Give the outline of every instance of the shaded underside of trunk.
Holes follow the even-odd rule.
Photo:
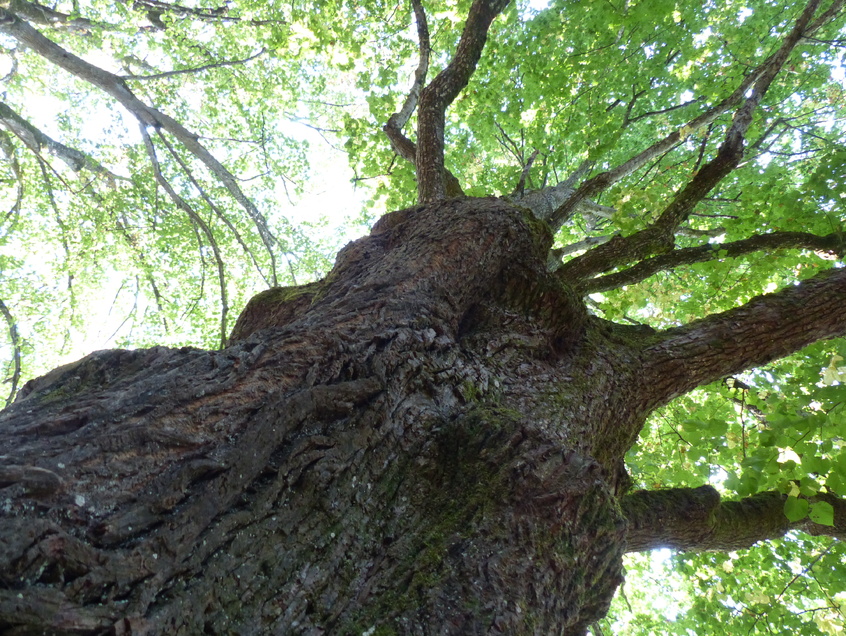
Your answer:
[[[475,199],[417,207],[386,215],[369,236],[346,246],[326,280],[299,288],[271,290],[256,297],[244,311],[227,350],[162,349],[99,352],[30,383],[0,423],[7,464],[0,472],[0,580],[0,627],[15,633],[363,633],[580,633],[604,613],[620,580],[626,530],[617,497],[628,486],[621,460],[643,421],[642,398],[627,387],[625,370],[638,366],[632,333],[591,318],[569,290],[544,272],[549,236],[530,216],[495,199]]]

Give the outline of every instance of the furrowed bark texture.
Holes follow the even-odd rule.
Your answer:
[[[224,352],[190,350],[102,351],[30,383],[0,422],[3,449],[9,449],[1,475],[0,628],[25,633],[360,633],[370,628],[408,634],[579,633],[604,613],[620,578],[626,528],[615,497],[626,481],[618,458],[594,451],[615,428],[641,425],[614,417],[614,369],[631,366],[636,350],[590,322],[581,304],[544,272],[549,235],[526,215],[497,200],[472,200],[392,213],[379,221],[371,236],[346,246],[327,280],[303,288],[265,292],[250,304]]]
[[[689,364],[704,354],[690,343],[723,333],[705,323],[663,334],[589,317],[580,299],[545,267],[551,239],[544,223],[498,199],[461,199],[394,212],[380,219],[369,236],[347,245],[327,279],[310,285],[265,291],[248,303],[224,351],[208,352],[189,348],[99,352],[29,383],[0,420],[0,629],[15,634],[323,634],[378,633],[421,634],[579,634],[604,613],[619,582],[628,529],[620,501],[629,485],[622,461],[650,410],[684,385],[671,346],[679,346]],[[729,346],[712,350],[697,382],[734,364],[712,362],[721,356],[749,361]],[[805,301],[827,298],[841,281],[835,273],[805,288]],[[742,314],[718,316],[715,323],[755,324],[754,307],[778,308],[773,294]],[[804,336],[838,331],[829,324]]]

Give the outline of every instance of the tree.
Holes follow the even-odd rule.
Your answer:
[[[17,0],[0,10],[0,29],[27,64],[51,64],[104,92],[141,124],[137,144],[121,139],[131,178],[111,166],[118,154],[79,150],[40,131],[15,103],[4,107],[2,147],[15,182],[11,219],[27,204],[99,210],[161,306],[156,259],[178,273],[185,229],[195,234],[203,267],[217,278],[216,334],[229,331],[229,261],[246,262],[272,287],[250,299],[221,349],[151,347],[100,351],[28,382],[2,414],[0,625],[10,633],[584,633],[605,615],[623,576],[623,554],[665,547],[705,556],[680,561],[679,570],[725,588],[755,583],[745,597],[708,595],[671,629],[685,630],[721,604],[737,627],[836,633],[842,597],[835,568],[846,529],[843,372],[846,296],[842,233],[844,188],[843,86],[832,74],[843,27],[841,0],[759,7],[554,3],[541,10],[497,0],[411,6],[417,38],[400,33],[411,22],[409,8],[377,3],[330,3],[319,16],[296,5],[201,8],[153,2],[71,13]],[[185,50],[220,44],[213,34],[226,33],[228,47],[258,47],[260,52],[193,65],[195,72],[226,72],[207,83],[210,94],[255,79],[263,91],[292,68],[292,98],[322,102],[314,112],[331,120],[333,92],[353,73],[370,106],[335,116],[356,172],[379,182],[373,199],[395,208],[340,251],[329,274],[310,283],[279,286],[280,237],[270,217],[195,131],[204,121],[183,107],[199,94],[152,89],[145,100],[131,82],[72,53],[107,44],[129,64],[168,64],[149,77],[191,76]],[[245,170],[257,157],[237,155],[238,135],[262,148],[258,163],[281,164],[257,108],[237,97],[207,106],[236,129],[216,150]],[[754,563],[797,562],[787,585],[741,569],[737,550],[783,537]],[[44,149],[90,179],[75,193]],[[128,49],[178,42],[173,56],[130,57]],[[413,49],[416,72],[403,102],[395,88]],[[357,59],[366,50],[391,53],[375,74]],[[24,165],[39,167],[40,191],[25,194]],[[164,260],[154,249],[156,233],[177,240]],[[17,359],[21,349],[11,308],[3,305]],[[255,77],[231,71],[265,63]],[[176,210],[187,222],[164,230]],[[142,202],[135,215],[120,199]]]

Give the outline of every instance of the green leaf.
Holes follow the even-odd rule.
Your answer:
[[[798,521],[807,516],[809,508],[808,500],[790,496],[789,495],[785,501],[784,508],[785,516],[792,522]]]
[[[808,514],[809,518],[816,523],[823,525],[830,526],[834,526],[834,510],[832,505],[827,502],[816,502],[811,505]]]

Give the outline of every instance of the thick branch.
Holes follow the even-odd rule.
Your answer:
[[[391,133],[398,133],[402,136],[401,130],[407,122],[416,108],[428,73],[429,57],[431,48],[427,21],[425,12],[420,0],[411,0],[416,22],[419,46],[419,60],[412,85],[401,109],[391,116],[384,128],[397,153],[414,163],[414,156],[405,156],[404,147],[396,147]]]
[[[549,186],[517,196],[502,197],[514,204],[529,209],[538,219],[544,219],[553,214],[554,210],[571,197],[575,191],[574,184],[589,171],[592,163],[586,160],[572,175],[565,180],[553,186]],[[587,199],[582,199],[576,204],[574,209],[586,217],[593,226],[597,225],[600,219],[610,219],[617,210],[613,207],[601,205]]]
[[[751,72],[731,94],[719,103],[690,121],[679,129],[613,169],[599,174],[585,182],[565,201],[553,212],[547,220],[553,230],[560,228],[573,213],[580,201],[593,197],[638,169],[654,158],[667,151],[697,130],[711,123],[719,116],[741,103],[748,91],[754,86],[753,95],[746,101],[753,100],[755,106],[797,42],[803,35],[808,36],[826,23],[842,6],[842,0],[838,0],[816,21],[809,25],[818,4],[818,0],[811,0],[791,32],[785,39],[779,50]],[[748,126],[748,122],[740,121],[736,117],[735,124]]]
[[[46,149],[49,153],[59,158],[74,171],[78,172],[84,169],[106,176],[112,183],[117,179],[128,180],[116,175],[82,152],[64,145],[56,141],[36,128],[24,119],[5,103],[0,102],[0,124],[16,136],[33,152],[37,155],[41,154],[42,149]]]
[[[834,526],[827,526],[815,523],[808,518],[792,522],[784,515],[784,503],[787,496],[777,492],[765,492],[737,501],[721,502],[719,494],[710,486],[636,492],[623,498],[621,504],[629,524],[627,552],[637,552],[660,548],[671,548],[683,551],[727,551],[747,548],[760,541],[778,538],[792,530],[800,530],[815,536],[820,535],[846,539],[846,502],[832,495],[823,493],[809,499],[810,502],[826,501],[834,507]]]
[[[650,410],[696,387],[788,355],[814,342],[846,334],[846,268],[832,268],[798,284],[787,287],[778,292],[753,298],[743,306],[658,334],[658,340],[644,348],[644,368],[640,378],[646,409]]]
[[[835,233],[823,236],[799,232],[779,232],[770,234],[757,235],[746,239],[724,244],[707,244],[695,247],[675,250],[669,253],[645,260],[632,267],[622,271],[585,281],[579,286],[579,290],[586,294],[605,291],[640,282],[660,271],[666,271],[680,266],[720,259],[736,257],[762,250],[791,249],[805,249],[825,252],[842,256],[846,250],[843,236]]]
[[[198,136],[187,129],[171,117],[152,107],[145,104],[135,96],[124,81],[119,77],[85,61],[62,48],[25,22],[4,9],[0,9],[0,31],[11,37],[51,62],[102,90],[118,101],[125,108],[144,126],[163,129],[170,133],[207,167],[210,172],[221,182],[235,200],[247,211],[258,231],[271,259],[273,285],[277,284],[274,248],[275,242],[264,216],[241,190],[236,179],[198,140]]]
[[[509,0],[475,0],[470,9],[463,33],[451,63],[421,92],[418,113],[417,151],[415,161],[418,185],[418,200],[423,203],[445,198],[446,194],[444,167],[444,143],[445,111],[469,81],[480,58],[487,39],[488,30],[493,20],[507,5]]]
[[[383,129],[395,152],[413,165],[416,164],[417,145],[406,137],[402,130],[417,107],[421,91],[424,85],[428,71],[429,57],[431,49],[426,15],[420,0],[412,0],[418,34],[420,57],[412,85],[402,107],[389,118]],[[448,197],[462,196],[463,192],[457,178],[445,168],[446,193]]]

